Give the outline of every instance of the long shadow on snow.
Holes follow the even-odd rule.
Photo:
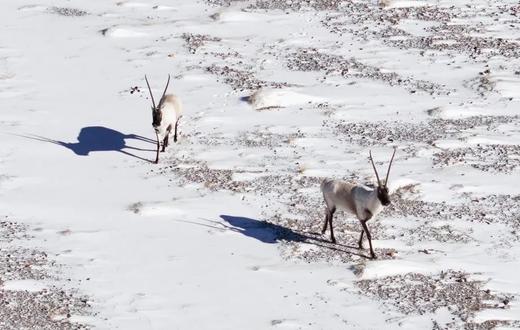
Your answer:
[[[301,242],[315,245],[320,247],[329,249],[334,251],[347,253],[365,258],[369,258],[356,252],[360,249],[356,247],[339,244],[334,244],[321,238],[315,233],[304,234],[296,232],[289,228],[267,222],[245,217],[225,215],[220,215],[221,218],[228,223],[232,227],[226,226],[227,229],[240,233],[246,236],[254,238],[264,243],[272,244],[281,241],[286,241]],[[348,250],[341,249],[337,247],[347,248]]]
[[[130,146],[126,144],[126,140],[129,139],[138,140],[155,144],[155,141],[135,134],[124,134],[115,130],[101,126],[89,126],[81,129],[77,138],[78,142],[72,143],[65,142],[34,135],[24,137],[32,139],[51,143],[65,147],[73,151],[76,155],[87,156],[92,152],[99,151],[113,151],[120,152],[126,155],[147,161],[151,161],[124,150],[122,149],[128,149],[142,151],[156,151],[152,149],[143,149]]]

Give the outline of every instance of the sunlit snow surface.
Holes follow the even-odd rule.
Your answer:
[[[29,227],[34,240],[58,264],[63,284],[89,297],[93,312],[87,317],[73,316],[69,322],[105,329],[420,329],[520,327],[520,215],[520,62],[518,1],[386,1],[382,6],[373,1],[231,0],[140,2],[125,1],[3,0],[0,15],[0,211]],[[368,251],[356,248],[361,227],[352,216],[337,212],[333,223],[338,245],[329,244],[329,233],[320,235],[324,217],[319,183],[323,177],[345,178],[367,184],[376,181],[367,156],[370,149],[382,176],[394,146],[399,147],[389,179],[393,203],[369,223],[378,260],[367,260]],[[182,97],[185,109],[178,143],[171,143],[157,165],[150,163],[156,157],[149,96],[144,79],[146,73],[157,99],[171,74],[170,91]],[[0,292],[40,291],[47,287],[45,280],[5,280],[0,273]]]

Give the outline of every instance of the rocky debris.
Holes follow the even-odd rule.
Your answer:
[[[440,34],[439,36],[415,37],[410,37],[405,39],[395,40],[387,40],[386,43],[401,49],[415,49],[441,51],[451,51],[456,54],[465,53],[471,58],[475,59],[480,58],[490,58],[494,56],[502,56],[510,58],[518,58],[520,54],[517,43],[505,40],[501,38],[483,37],[476,37],[464,35],[452,35],[452,36]]]
[[[88,15],[88,12],[78,9],[74,8],[60,7],[53,6],[55,7],[50,7],[48,10],[52,13],[64,16],[75,17],[85,16]]]
[[[512,13],[516,13],[514,6],[505,8],[491,4],[485,7],[468,5],[464,8],[457,6],[446,7],[426,6],[382,9],[372,5],[350,4],[342,6],[342,12],[327,14],[321,23],[333,33],[344,34],[351,34],[364,41],[373,40],[380,40],[390,46],[402,49],[419,49],[423,55],[425,50],[442,51],[450,51],[456,54],[466,53],[470,58],[485,60],[495,56],[502,56],[510,58],[518,58],[519,53],[517,41],[487,35],[482,21],[474,17],[493,18],[504,26],[515,27],[514,21],[508,15],[508,9]],[[427,36],[415,36],[408,33],[397,25],[404,20],[418,20],[431,22],[436,24],[425,29]],[[459,23],[462,19],[467,19],[464,24]]]
[[[28,279],[41,280],[49,278],[48,271],[43,268],[46,266],[51,265],[54,263],[48,260],[46,253],[40,251],[18,247],[14,248],[0,248],[0,271],[1,275],[0,279],[4,280],[17,280],[21,279],[23,280]]]
[[[472,323],[476,312],[485,309],[502,309],[509,308],[509,303],[515,297],[492,292],[483,288],[484,283],[471,279],[467,273],[451,270],[447,270],[439,274],[429,275],[414,273],[358,281],[357,286],[363,294],[382,300],[405,315],[414,314],[422,315],[434,312],[441,308],[447,308],[453,314],[458,316],[460,320],[454,320],[452,324],[448,324],[445,326],[460,327],[460,321]]]
[[[479,76],[468,80],[464,82],[464,86],[468,88],[476,91],[480,96],[484,97],[488,94],[495,91],[496,84],[492,79],[489,74],[489,70],[485,70],[485,72],[480,72]]]
[[[385,72],[379,68],[365,64],[354,58],[346,58],[342,56],[323,53],[314,48],[304,48],[292,53],[287,56],[287,65],[289,69],[297,71],[324,71],[327,76],[334,75],[339,75],[348,79],[368,79],[381,81],[391,86],[397,86],[405,88],[413,94],[417,91],[421,91],[436,95],[449,94],[449,91],[444,86],[434,83],[422,80],[418,80],[411,77],[404,77],[394,72]]]
[[[351,1],[339,0],[322,0],[318,1],[312,0],[297,0],[293,1],[277,0],[257,0],[249,6],[248,9],[252,9],[275,10],[273,9],[284,10],[298,11],[302,10],[332,11],[337,11],[342,9],[347,6],[352,5]]]
[[[89,326],[71,321],[71,317],[78,315],[83,315],[85,310],[89,308],[89,303],[86,297],[79,297],[75,295],[53,287],[36,292],[20,291],[0,290],[0,328],[5,329],[43,329],[47,330],[80,329],[89,329]]]
[[[206,72],[213,74],[217,77],[217,80],[231,86],[236,91],[255,91],[263,87],[279,88],[291,86],[290,84],[283,82],[274,82],[266,81],[255,78],[252,72],[230,67],[226,65],[225,66],[213,65],[205,67]]]
[[[228,7],[232,4],[235,3],[244,2],[248,0],[205,0],[205,2],[209,4],[215,6],[224,7]]]
[[[20,240],[26,240],[32,237],[26,233],[27,227],[10,220],[0,222],[0,329],[89,329],[88,325],[73,321],[72,316],[85,316],[90,314],[90,305],[87,297],[81,295],[76,291],[69,289],[65,290],[54,284],[59,279],[56,271],[57,265],[45,252],[34,249],[19,246]],[[10,281],[28,281],[35,281],[42,284],[42,288],[37,290],[5,289],[4,285]]]
[[[518,230],[520,227],[520,195],[489,195],[481,197],[476,197],[468,194],[462,195],[460,203],[454,204],[450,204],[446,202],[428,202],[404,196],[404,192],[408,187],[402,187],[392,194],[392,203],[384,211],[386,216],[391,217],[428,219],[433,220],[454,221],[461,220],[471,222],[477,222],[489,224],[494,223],[501,223],[513,229],[513,233],[519,240],[520,234]]]
[[[217,37],[213,37],[209,35],[203,34],[199,34],[183,33],[182,38],[184,39],[186,46],[191,54],[195,54],[199,48],[203,46],[208,42],[219,42],[223,39]]]
[[[482,128],[486,130],[493,130],[499,125],[509,123],[520,124],[520,116],[474,116],[470,117],[457,119],[447,119],[435,118],[424,122],[408,123],[401,121],[367,122],[327,121],[323,124],[338,133],[338,138],[363,146],[377,145],[385,142],[388,143],[394,142],[423,143],[432,145],[436,140],[461,138],[465,131],[477,128]]]
[[[4,220],[0,221],[0,242],[5,242],[9,243],[17,239],[27,239],[30,237],[27,233],[27,228],[23,225],[13,221],[9,221],[9,217],[5,217]]]
[[[265,131],[253,131],[251,132],[244,132],[240,134],[237,138],[236,143],[239,145],[252,148],[257,147],[267,147],[271,149],[288,145],[292,141],[290,140],[303,136],[300,134],[277,134]]]
[[[520,167],[520,145],[507,145],[493,144],[479,145],[481,144],[464,148],[449,149],[435,154],[433,162],[435,166],[442,167],[457,165],[468,165],[479,170],[489,172],[508,173],[512,172]]]

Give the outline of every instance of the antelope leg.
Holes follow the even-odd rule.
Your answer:
[[[326,208],[325,215],[325,222],[321,233],[324,234],[326,232],[328,224],[329,218],[330,213],[328,208]]]
[[[361,232],[360,237],[358,243],[358,245],[359,249],[363,249],[363,242],[364,228]]]
[[[366,224],[366,221],[361,221],[363,228],[366,233],[369,244],[371,256],[372,259],[375,259],[376,257],[372,247],[371,239],[371,235]]]
[[[178,134],[177,135],[178,129],[178,123],[180,119],[181,118],[177,119],[176,123],[175,124],[174,138],[174,142],[177,142],[177,138]]]
[[[330,210],[329,221],[331,236],[331,242],[335,244],[336,242],[336,240],[334,236],[333,227],[332,222],[334,213],[336,209],[335,210],[335,207]]]
[[[160,141],[158,133],[156,132],[157,143],[157,147],[155,163],[157,164],[159,161],[160,144]]]
[[[165,152],[165,148],[168,146],[169,140],[169,135],[170,133],[168,132],[165,137],[163,141],[163,146],[161,151],[164,152]]]

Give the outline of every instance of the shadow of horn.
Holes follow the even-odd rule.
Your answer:
[[[36,135],[29,135],[17,134],[13,134],[16,136],[38,141],[51,143],[63,146],[66,146],[67,144],[67,143],[60,141],[47,138],[42,136]]]

